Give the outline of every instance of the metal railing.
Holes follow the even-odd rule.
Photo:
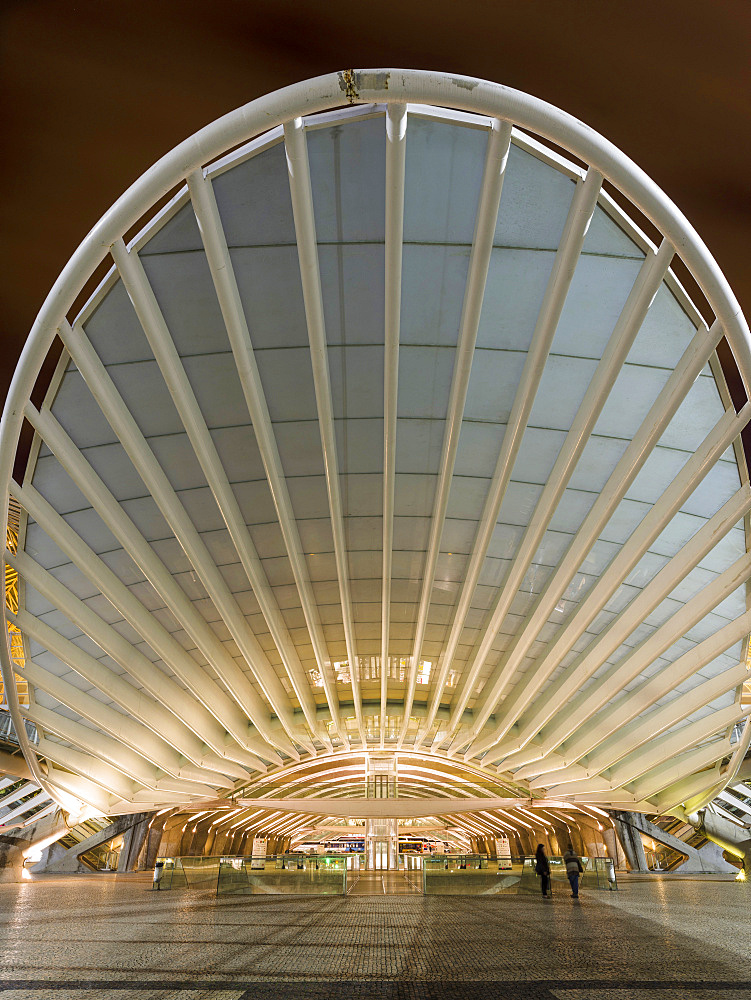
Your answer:
[[[0,742],[17,746],[20,744],[9,712],[4,710],[0,710]],[[31,722],[26,719],[24,724],[28,738],[33,744],[38,744],[39,738],[36,726]]]

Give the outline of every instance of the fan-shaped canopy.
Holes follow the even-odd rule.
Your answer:
[[[739,756],[748,633],[746,523],[751,497],[740,439],[751,405],[734,406],[715,349],[725,335],[746,378],[747,330],[720,273],[681,215],[621,153],[559,111],[495,85],[422,73],[345,73],[302,84],[227,116],[167,156],[125,195],[83,245],[45,305],[18,373],[5,416],[3,481],[23,512],[18,552],[5,555],[22,580],[20,610],[9,618],[25,637],[25,660],[4,650],[6,685],[12,668],[33,692],[29,707],[10,705],[37,726],[44,782],[108,812],[185,803],[256,785],[301,759],[395,751],[410,759],[460,759],[514,794],[659,811],[722,781],[721,767]],[[55,334],[64,348],[43,405],[29,403],[29,391]],[[110,247],[114,265],[77,318],[64,316],[84,281]],[[9,479],[21,417],[37,431],[24,482]],[[707,296],[695,306],[670,268],[677,252]],[[636,224],[644,213],[661,234],[656,246]],[[616,188],[637,206],[629,216],[608,193]],[[151,206],[171,187],[173,198],[157,212]]]

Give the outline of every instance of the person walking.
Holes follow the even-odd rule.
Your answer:
[[[571,894],[573,898],[578,899],[578,891],[579,875],[583,872],[583,868],[580,857],[573,851],[573,845],[569,843],[568,848],[563,857],[564,862],[566,866],[566,873],[572,890]]]
[[[550,890],[550,869],[548,859],[545,853],[543,844],[538,844],[536,852],[535,865],[536,874],[541,877],[541,887],[543,898],[552,898],[552,893]]]

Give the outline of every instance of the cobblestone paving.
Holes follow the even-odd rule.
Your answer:
[[[719,881],[626,883],[622,892],[589,894],[578,903],[560,894],[549,902],[535,896],[458,897],[382,896],[297,898],[264,896],[216,899],[211,893],[183,891],[153,893],[141,877],[69,877],[0,886],[0,1000],[372,1000],[682,1000],[751,1000],[750,885]]]

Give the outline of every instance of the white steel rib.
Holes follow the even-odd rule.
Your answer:
[[[487,497],[457,609],[430,707],[427,725],[432,723],[439,704],[446,675],[450,667],[498,517],[542,376],[566,296],[601,187],[602,177],[592,170],[574,193],[563,237],[560,243],[515,398]],[[469,693],[477,675],[474,665],[465,679],[465,691]],[[505,587],[506,592],[514,593],[518,586],[518,581]],[[483,655],[478,655],[477,668],[482,665]],[[492,623],[485,635],[490,635]]]
[[[230,795],[265,795],[269,808],[211,820],[233,837],[259,831],[295,837],[315,824],[272,798],[332,798],[341,812],[364,790],[368,757],[394,760],[404,800],[507,797],[518,805],[467,809],[454,819],[456,843],[506,832],[544,833],[605,808],[674,809],[696,804],[731,780],[748,745],[748,527],[751,499],[743,435],[750,416],[751,354],[748,327],[721,272],[677,207],[625,156],[583,124],[536,99],[485,81],[416,71],[374,70],[327,75],[249,103],[186,140],[132,186],[93,229],[58,280],[30,334],[0,424],[1,494],[22,510],[1,562],[19,575],[18,604],[5,610],[13,635],[0,653],[8,709],[39,794],[80,810],[211,809]],[[77,313],[73,305],[107,256],[113,265]],[[675,255],[693,277],[694,303],[670,267]],[[29,454],[18,452],[24,422],[35,432]]]
[[[390,105],[386,110],[385,219],[384,244],[384,357],[383,486],[381,648],[380,747],[384,748],[386,724],[389,670],[389,645],[391,614],[391,591],[397,419],[402,266],[407,117],[406,105]],[[350,664],[358,662],[350,656]]]
[[[508,679],[518,667],[556,606],[579,566],[590,550],[675,414],[690,388],[716,347],[721,335],[720,325],[714,324],[710,332],[701,326],[659,395],[637,433],[631,441],[607,483],[598,496],[580,529],[572,540],[558,568],[538,600],[527,622],[501,660],[489,682],[491,690],[486,697],[486,704],[497,704]],[[475,721],[472,732],[476,734],[486,720],[482,712]]]
[[[526,530],[507,579],[503,583],[486,629],[484,642],[468,675],[467,686],[471,684],[484,663],[491,645],[509,611],[513,597],[519,588],[580,458],[605,403],[673,256],[673,248],[664,242],[657,254],[647,256],[590,383]],[[455,724],[461,714],[458,705],[452,718]],[[484,724],[478,719],[478,726]]]
[[[330,680],[328,658],[324,648],[318,613],[302,556],[302,549],[281,462],[255,360],[249,332],[220,219],[210,182],[198,171],[188,176],[188,184],[206,250],[206,255],[237,367],[256,438],[263,460],[290,562],[294,575],[334,725],[339,728],[338,701]]]
[[[535,679],[519,687],[509,700],[518,718],[563,657],[592,622],[652,540],[656,538],[686,498],[714,465],[718,458],[751,417],[751,403],[747,403],[739,415],[728,411],[644,518],[631,538],[629,546],[622,548],[602,577],[602,587],[591,593],[562,631],[561,635],[538,669]],[[650,614],[680,581],[712,547],[725,532],[732,529],[748,511],[751,493],[746,483],[692,538],[690,544],[683,547],[669,564],[644,587],[635,602],[623,613],[627,627],[600,661],[598,667],[638,624],[640,611],[642,620]],[[485,740],[497,742],[508,730],[508,723],[503,723]],[[546,702],[549,708],[538,707],[538,717],[555,712],[556,702],[549,697]],[[584,663],[593,661],[592,652],[583,658]],[[476,744],[471,750],[476,754],[482,749]],[[587,668],[579,668],[580,678]],[[531,732],[531,724],[524,732]]]
[[[449,396],[439,480],[437,484],[422,582],[420,607],[418,611],[417,628],[403,728],[404,733],[414,695],[414,680],[421,654],[436,566],[454,469],[486,283],[511,138],[511,130],[508,124],[497,121],[491,124],[487,148],[459,329],[457,351]],[[430,706],[427,729],[436,711]],[[442,666],[441,675],[445,683],[445,672]],[[439,678],[436,689],[443,687]],[[423,733],[417,740],[422,743]]]
[[[308,683],[272,590],[269,585],[238,505],[163,317],[136,253],[130,254],[121,239],[113,245],[112,252],[114,260],[161,372],[216,501],[284,663],[289,677],[312,733],[317,731],[316,709]]]
[[[342,508],[331,400],[331,393],[316,237],[306,140],[302,119],[296,119],[285,127],[285,143],[300,268],[321,437],[340,596],[344,621],[345,635],[349,637],[347,649],[350,662],[356,663],[356,648],[351,619],[351,603],[342,518]],[[316,611],[311,602],[308,625],[312,635],[333,720],[344,745],[348,748],[348,737],[338,718],[336,695],[329,694],[329,679],[330,661]],[[359,687],[356,669],[350,670],[354,702],[359,702]],[[298,586],[306,594],[311,588],[300,568]],[[355,717],[362,719],[358,703]]]

